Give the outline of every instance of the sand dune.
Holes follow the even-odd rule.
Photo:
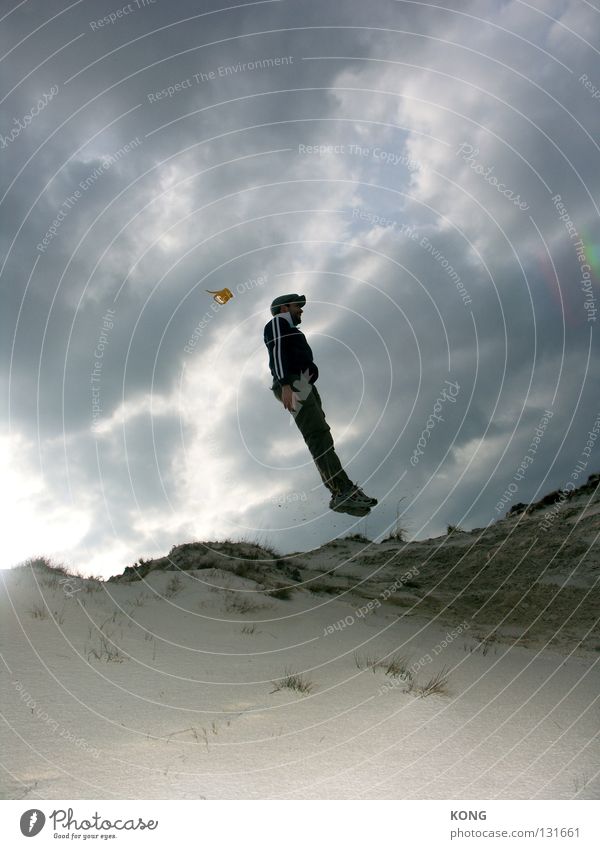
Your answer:
[[[338,539],[312,552],[283,557],[248,543],[192,543],[104,582],[68,576],[40,560],[2,573],[0,659],[5,767],[0,780],[4,799],[125,798],[295,798],[302,799],[387,798],[597,798],[600,794],[598,730],[600,685],[598,611],[600,505],[596,481],[562,502],[553,501],[511,516],[486,529],[407,544],[394,539],[378,545],[357,539]]]

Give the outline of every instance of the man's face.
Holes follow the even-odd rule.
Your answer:
[[[292,303],[287,305],[287,309],[290,313],[294,324],[296,326],[301,323],[301,318],[303,311],[302,306],[298,303]],[[286,310],[286,307],[282,308]]]

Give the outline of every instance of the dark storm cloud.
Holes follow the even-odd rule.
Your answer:
[[[265,533],[284,550],[313,547],[349,525],[327,511],[327,498],[300,437],[272,396],[262,334],[270,300],[282,291],[307,292],[303,326],[319,362],[324,406],[350,474],[380,496],[381,508],[369,518],[369,534],[384,533],[395,520],[398,498],[404,496],[413,533],[439,533],[450,520],[482,525],[496,516],[494,508],[546,407],[555,411],[536,460],[519,486],[524,501],[545,481],[553,488],[567,477],[597,411],[586,368],[592,323],[582,305],[581,261],[551,199],[558,192],[582,238],[597,230],[597,144],[600,104],[591,86],[600,83],[598,58],[583,40],[597,13],[565,2],[548,3],[544,16],[518,3],[472,3],[457,11],[408,3],[256,3],[216,12],[210,4],[156,2],[147,4],[76,4],[66,13],[61,3],[26,4],[5,19],[5,49],[26,38],[13,52],[0,111],[0,131],[5,137],[54,85],[58,91],[3,150],[3,214],[3,362],[11,362],[10,427],[24,438],[27,469],[34,468],[38,437],[46,487],[39,505],[75,500],[86,513],[89,529],[62,554],[102,563],[163,551],[173,539],[229,533]],[[456,401],[447,401],[416,465],[409,462],[447,379],[461,385]],[[234,291],[234,298],[216,311],[205,289]],[[529,207],[523,211],[491,181],[491,174]],[[36,25],[59,15],[28,38]]]

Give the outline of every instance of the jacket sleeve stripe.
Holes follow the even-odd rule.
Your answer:
[[[273,356],[274,367],[278,378],[282,378],[284,375],[281,348],[281,340],[282,336],[279,323],[276,315],[272,320],[274,345]]]

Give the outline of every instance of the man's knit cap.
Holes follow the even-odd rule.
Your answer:
[[[304,307],[306,303],[306,297],[303,295],[299,295],[295,293],[280,296],[274,299],[270,306],[271,314],[276,316],[280,311],[281,306],[290,304],[291,303],[299,303],[301,307]]]

